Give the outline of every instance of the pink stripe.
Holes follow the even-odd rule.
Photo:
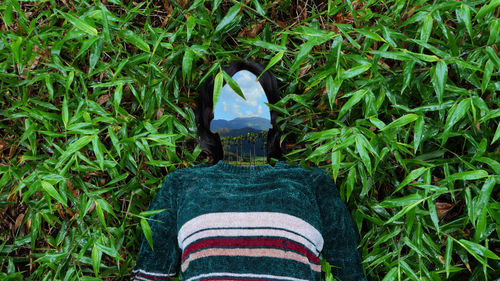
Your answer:
[[[197,259],[202,258],[213,256],[236,256],[259,257],[267,257],[282,258],[286,259],[293,260],[309,265],[313,271],[321,272],[321,265],[311,264],[308,259],[304,256],[300,254],[294,252],[281,250],[277,249],[261,248],[235,248],[231,249],[223,248],[211,248],[192,253],[189,257],[182,262],[181,269],[184,273],[188,267],[190,262]]]
[[[247,237],[251,236],[256,237],[278,237],[285,238],[289,240],[293,241],[302,245],[311,251],[315,256],[319,255],[319,252],[313,244],[304,238],[298,235],[291,233],[287,231],[271,229],[218,229],[214,230],[204,230],[192,235],[183,242],[180,247],[181,249],[185,250],[187,246],[201,239],[217,237]]]
[[[200,230],[212,228],[278,228],[294,232],[306,237],[315,244],[318,251],[322,250],[324,241],[322,235],[317,229],[307,222],[297,217],[283,213],[273,212],[220,212],[201,215],[190,220],[183,225],[179,231],[178,236],[179,247],[183,248],[182,245],[187,245],[183,241],[190,235]]]

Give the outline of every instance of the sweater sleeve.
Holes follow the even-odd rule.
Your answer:
[[[156,281],[161,280],[168,280],[177,274],[181,251],[178,246],[177,241],[177,225],[176,220],[177,216],[176,191],[178,186],[178,182],[174,177],[176,173],[170,173],[165,179],[161,188],[147,210],[152,210],[167,209],[164,211],[151,216],[148,222],[152,232],[153,250],[142,233],[141,238],[142,240],[136,265],[132,273],[132,280],[152,280]]]
[[[321,216],[322,232],[324,242],[324,246],[322,252],[323,257],[332,267],[332,273],[337,280],[346,281],[365,281],[367,280],[363,272],[361,255],[357,248],[359,243],[359,237],[350,213],[346,205],[340,198],[338,189],[332,179],[325,170],[318,168],[319,173],[315,174],[314,182],[317,188],[317,192],[316,196]]]

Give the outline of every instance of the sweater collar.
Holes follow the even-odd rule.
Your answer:
[[[240,166],[234,165],[227,163],[222,160],[219,160],[213,167],[221,170],[235,174],[245,174],[260,173],[266,171],[270,171],[278,169],[279,167],[283,167],[287,163],[284,161],[279,161],[273,166],[269,164],[253,166]]]

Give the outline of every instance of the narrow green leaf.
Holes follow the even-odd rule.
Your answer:
[[[500,124],[497,124],[497,128],[494,136],[491,142],[491,144],[492,144],[498,140],[499,138],[500,140]]]
[[[67,208],[68,207],[64,199],[63,198],[54,187],[52,184],[46,181],[42,181],[41,184],[42,187],[45,191],[48,194],[59,202]]]
[[[369,174],[372,175],[372,170],[370,157],[367,151],[364,146],[364,142],[359,138],[362,138],[358,135],[357,137],[356,135],[356,149],[358,152],[360,156],[364,166],[365,166]]]
[[[352,97],[344,104],[339,113],[338,119],[342,118],[347,112],[348,111],[361,100],[368,91],[364,89],[360,89],[362,90],[358,90],[352,94]]]
[[[432,13],[428,13],[426,17],[424,18],[420,31],[420,39],[424,42],[426,43],[431,35],[433,23],[433,18],[431,14]]]
[[[141,219],[140,224],[141,222],[141,227],[143,231],[143,233],[152,250],[154,250],[153,245],[152,234],[151,229],[146,219]]]
[[[101,171],[105,170],[104,169],[104,159],[103,152],[101,149],[101,144],[99,139],[97,135],[96,134],[92,140],[93,147],[93,151],[99,165]]]
[[[213,99],[213,108],[215,109],[221,93],[223,81],[223,74],[221,70],[216,76],[214,80]]]
[[[469,171],[457,173],[451,175],[442,180],[446,181],[465,180],[474,180],[483,178],[488,176],[487,172],[483,170],[475,170],[473,171]]]
[[[346,198],[346,202],[348,202],[351,194],[354,188],[354,185],[356,181],[356,168],[354,167],[352,167],[349,171],[346,182],[346,192],[347,190]]]
[[[490,81],[493,71],[494,65],[490,58],[488,60],[485,65],[482,81],[481,88],[483,94],[486,90]]]
[[[410,195],[408,195],[403,197],[391,198],[386,199],[380,203],[380,206],[386,208],[390,208],[403,206],[407,206],[414,203],[422,200],[422,196],[420,194],[414,193]]]
[[[460,239],[459,242],[467,251],[473,255],[477,254],[483,257],[489,258],[497,260],[500,260],[500,257],[498,256],[493,252],[487,248],[479,244],[464,239]]]
[[[417,153],[420,143],[422,140],[425,123],[424,118],[423,116],[419,116],[416,121],[414,127],[414,149],[415,153]]]
[[[474,42],[473,38],[474,36],[472,32],[472,26],[471,21],[470,8],[465,4],[461,4],[460,11],[461,18],[465,25],[471,40],[473,44]]]
[[[398,273],[398,269],[397,267],[393,267],[385,276],[382,281],[393,281],[397,280]]]
[[[296,71],[304,60],[309,54],[313,47],[318,43],[316,39],[316,38],[312,39],[311,39],[301,46],[290,69],[291,74],[292,73]]]
[[[466,98],[461,101],[457,106],[452,107],[448,114],[445,126],[445,131],[447,131],[451,129],[456,123],[462,119],[469,110],[471,105],[471,101],[470,98]]]
[[[94,273],[96,277],[99,276],[100,265],[101,263],[102,253],[98,248],[96,244],[94,243],[91,255],[92,264],[94,271]]]
[[[419,116],[416,114],[407,114],[403,116],[392,122],[380,130],[382,131],[389,131],[406,125],[418,119]]]
[[[138,35],[132,31],[127,29],[127,30],[122,31],[120,34],[122,39],[127,42],[135,46],[141,50],[145,52],[150,52],[150,46]]]
[[[282,51],[281,51],[272,57],[268,64],[262,72],[257,78],[258,79],[260,79],[261,75],[263,74],[277,63],[281,60],[285,52],[284,50]]]
[[[241,89],[234,79],[228,74],[223,70],[222,69],[223,78],[233,91],[235,92],[246,101],[246,99]]]
[[[451,261],[452,261],[453,242],[452,238],[449,235],[447,238],[446,252],[445,257],[445,262],[446,278],[448,278],[449,277]]]
[[[231,7],[228,11],[227,13],[221,21],[217,26],[215,30],[215,33],[217,33],[224,30],[229,26],[237,23],[237,16],[240,11],[241,7],[241,3],[237,3]]]
[[[439,103],[440,105],[443,101],[443,95],[445,86],[447,79],[448,73],[448,69],[446,63],[442,60],[441,60],[437,62],[437,64],[432,69],[434,70],[432,74],[432,82],[434,86],[435,91],[437,95]]]
[[[492,11],[497,7],[500,5],[500,0],[491,0],[491,2],[489,4],[485,5],[484,4],[474,18],[474,21],[478,20],[482,18]]]
[[[393,192],[393,194],[413,181],[422,175],[428,168],[424,167],[422,167],[411,171],[400,184]]]
[[[194,57],[194,53],[191,48],[187,47],[184,54],[182,64],[182,73],[183,81],[187,79],[188,83],[191,79],[191,71]]]
[[[98,33],[95,27],[94,27],[82,20],[68,13],[65,13],[58,10],[55,11],[57,11],[63,15],[65,19],[66,19],[73,25],[80,30],[94,36],[96,36]]]
[[[335,80],[331,77],[333,76],[329,76],[326,81],[326,87],[329,103],[331,111],[332,109],[333,111],[334,102],[337,94],[343,81],[344,80],[336,79]]]
[[[339,79],[344,80],[346,79],[355,77],[366,71],[371,68],[372,65],[370,64],[365,64],[357,66],[356,66],[342,73],[339,77]]]
[[[99,202],[95,201],[94,200],[95,206],[95,210],[102,225],[106,228],[106,221],[104,215],[104,213],[101,206],[100,206]]]
[[[189,41],[191,37],[192,33],[193,30],[196,24],[195,16],[191,15],[189,15],[186,24],[186,28],[187,36],[186,41]]]
[[[67,98],[68,97],[64,96],[62,105],[61,116],[65,129],[66,127],[67,129],[69,117],[68,103]]]
[[[486,180],[482,187],[479,195],[479,199],[476,204],[475,207],[475,213],[476,217],[479,216],[480,212],[486,208],[491,195],[493,189],[496,183],[495,177],[491,176],[489,176]]]
[[[430,196],[427,200],[429,211],[430,216],[436,230],[438,234],[440,233],[439,220],[435,204],[431,197]]]

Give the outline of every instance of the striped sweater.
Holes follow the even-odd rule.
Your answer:
[[[235,166],[220,160],[216,165],[202,164],[172,172],[166,177],[161,188],[150,206],[149,210],[166,209],[150,217],[149,223],[152,231],[153,250],[143,235],[137,263],[132,273],[133,280],[169,280],[175,276],[185,281],[206,280],[275,280],[285,281],[308,280],[321,280],[321,256],[332,265],[332,272],[338,280],[366,280],[361,263],[361,256],[357,249],[359,239],[349,211],[339,197],[338,190],[329,175],[320,168],[306,169],[298,165],[288,165],[283,160],[274,165],[248,166]]]

